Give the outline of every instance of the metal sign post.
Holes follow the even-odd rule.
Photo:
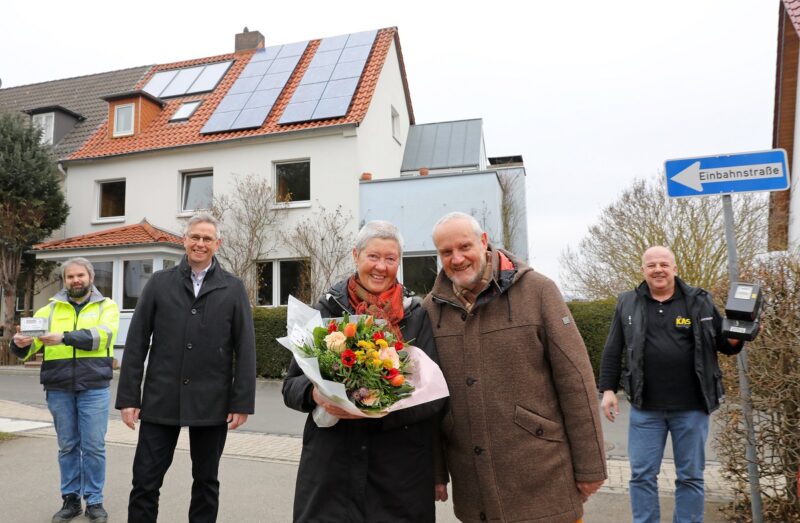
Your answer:
[[[737,361],[740,395],[747,439],[745,453],[747,462],[748,476],[751,498],[751,511],[754,523],[762,523],[763,519],[760,491],[758,465],[755,444],[755,431],[748,374],[747,346],[744,346],[737,357]],[[736,245],[732,199],[728,193],[722,196],[725,233],[727,248],[729,277],[731,282],[739,281],[738,255]]]

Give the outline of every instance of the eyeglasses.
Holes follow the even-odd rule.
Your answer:
[[[201,242],[208,244],[216,242],[216,238],[208,236],[204,236],[193,234],[188,236],[188,239],[191,243],[196,244]]]
[[[381,262],[387,266],[393,267],[399,265],[399,259],[391,256],[383,258],[377,255],[373,254],[368,254],[366,257],[368,261],[372,263],[377,264]]]

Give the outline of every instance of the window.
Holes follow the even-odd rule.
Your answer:
[[[431,290],[435,281],[438,272],[437,265],[437,260],[435,255],[430,255],[426,256],[411,256],[403,257],[402,265],[403,267],[403,283],[406,288],[411,290],[418,296],[423,297]]]
[[[33,125],[41,129],[42,133],[40,139],[40,143],[49,145],[53,145],[54,121],[54,113],[42,113],[40,114],[36,114],[32,116],[32,121]]]
[[[392,137],[400,143],[400,118],[399,114],[396,109],[392,105],[391,110]]]
[[[134,104],[123,104],[115,107],[114,114],[114,127],[113,136],[117,137],[120,136],[127,136],[133,134],[133,124]]]
[[[275,164],[277,194],[275,195],[278,202],[310,201],[310,161],[306,161]]]
[[[113,282],[113,262],[109,261],[99,262],[96,261],[92,262],[95,273],[94,285],[103,296],[111,298],[112,296]]]
[[[196,173],[184,173],[182,177],[182,211],[187,212],[202,209],[210,209],[213,197],[213,172],[198,172]]]
[[[190,118],[201,103],[201,101],[191,101],[184,103],[178,108],[170,119],[171,122],[180,121],[185,121]]]
[[[164,259],[162,265],[162,270],[165,270],[170,268],[176,265],[176,261],[174,260],[168,259]]]
[[[135,308],[142,290],[153,273],[153,265],[152,260],[125,260],[123,264],[123,292],[122,309],[127,310],[131,310]]]
[[[282,305],[288,304],[289,294],[307,303],[312,299],[309,295],[310,288],[308,282],[308,262],[304,260],[283,260],[258,263],[256,268],[258,280],[257,305],[263,306]],[[278,282],[277,287],[274,282]]]
[[[125,213],[125,198],[126,184],[125,180],[119,180],[115,181],[99,182],[99,201],[98,218],[124,217]]]

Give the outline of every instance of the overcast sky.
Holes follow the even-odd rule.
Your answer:
[[[651,2],[645,0],[459,1],[328,1],[210,2],[204,1],[66,2],[6,0],[0,16],[0,80],[7,87],[149,64],[163,63],[233,52],[234,35],[245,27],[262,32],[271,45],[397,25],[417,123],[482,117],[488,156],[522,154],[527,170],[530,256],[533,267],[561,283],[558,257],[567,245],[575,247],[602,210],[635,178],[659,175],[665,159],[770,149],[779,0],[678,0]]]

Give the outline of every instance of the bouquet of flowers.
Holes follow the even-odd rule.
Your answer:
[[[319,312],[290,296],[287,314],[287,337],[276,340],[293,353],[296,362],[322,395],[348,412],[361,417],[381,417],[392,411],[435,400],[449,395],[441,369],[421,349],[396,339],[383,320],[377,320],[370,316],[351,316],[323,321]],[[333,426],[339,420],[318,406],[312,416],[319,427]]]

